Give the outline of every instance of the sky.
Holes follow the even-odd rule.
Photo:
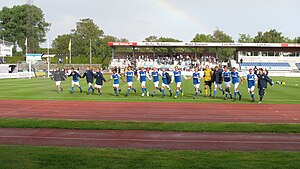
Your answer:
[[[292,38],[300,36],[300,22],[298,22],[300,0],[199,0],[80,0],[33,0],[33,4],[37,6],[43,10],[46,21],[51,23],[50,31],[47,34],[47,38],[51,41],[55,39],[58,35],[70,33],[70,30],[75,28],[76,22],[83,18],[91,18],[103,30],[106,35],[112,35],[121,38],[125,38],[131,41],[141,41],[151,35],[175,38],[184,41],[191,41],[197,33],[211,34],[217,28],[232,36],[236,41],[241,33],[246,33],[255,36],[258,31],[267,31],[271,29],[275,29],[283,33],[283,35]],[[10,7],[25,4],[27,0],[0,0],[0,8],[5,6]]]

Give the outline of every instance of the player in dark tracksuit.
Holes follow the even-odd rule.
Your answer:
[[[262,68],[261,67],[258,71],[257,78],[258,76],[258,84],[259,92],[260,100],[259,102],[261,105],[263,97],[265,93],[266,87],[267,89],[267,84],[269,83],[272,87],[274,84],[274,83],[264,72]]]
[[[90,92],[91,89],[94,94],[94,89],[92,85],[94,81],[94,74],[92,70],[91,71],[89,65],[86,69],[85,73],[83,74],[82,78],[86,77],[86,80],[88,84],[88,91],[87,93],[89,96]]]
[[[71,77],[72,75],[72,88],[71,93],[74,93],[74,87],[75,85],[79,87],[80,91],[80,93],[82,93],[82,89],[79,83],[79,78],[81,78],[81,75],[77,72],[73,69],[75,68],[72,68],[71,70],[71,74],[67,77]]]
[[[59,92],[63,91],[63,87],[61,86],[61,82],[65,80],[66,76],[58,67],[56,70],[52,72],[52,78],[55,82],[57,87],[57,93],[61,93]]]
[[[214,83],[214,96],[215,98],[217,94],[217,90],[218,88],[221,92],[222,90],[223,95],[225,94],[224,90],[222,88],[223,79],[222,76],[222,69],[218,69],[220,68],[217,66],[215,66],[212,78],[212,82]]]
[[[96,80],[94,88],[98,90],[99,95],[102,95],[102,90],[101,90],[103,83],[103,81],[106,82],[106,80],[103,75],[99,68],[98,69],[97,67],[96,72],[94,76]]]

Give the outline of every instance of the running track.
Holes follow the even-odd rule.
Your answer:
[[[300,123],[300,104],[290,104],[292,105],[278,104],[224,104],[184,103],[144,102],[105,102],[83,101],[38,101],[0,100],[0,117],[13,118],[32,118],[55,119],[95,120],[137,121],[170,122],[247,122],[270,123]]]
[[[46,129],[0,129],[0,144],[21,145],[48,146],[88,147],[111,148],[126,148],[161,149],[184,150],[211,150],[258,151],[278,150],[283,151],[300,151],[300,134],[261,134],[226,133],[199,133],[183,132],[185,133],[173,132],[147,131],[116,131],[104,130],[100,131],[82,130],[47,129]]]
[[[300,105],[278,105],[238,104],[214,104],[180,103],[124,102],[120,103],[114,102],[60,101],[32,101],[0,100],[0,117],[13,118],[73,119],[78,120],[108,120],[131,121],[181,122],[248,122],[271,123],[299,123],[300,117]],[[0,128],[0,144],[21,145],[48,146],[92,147],[111,148],[126,148],[165,149],[188,150],[231,150],[246,151],[250,150],[259,151],[273,150],[296,151],[300,151],[300,134],[282,134],[260,133],[202,133],[180,132],[140,131],[129,131],[123,130],[119,131],[99,130],[101,131],[79,130],[51,129],[18,129]]]

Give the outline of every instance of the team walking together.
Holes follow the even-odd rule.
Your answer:
[[[81,75],[72,68],[70,73],[66,76],[60,69],[53,71],[53,79],[57,87],[57,94],[64,90],[61,86],[61,81],[64,81],[67,76],[72,78],[70,94],[75,92],[75,86],[79,88],[79,92],[82,93],[82,88],[79,82],[79,78],[85,78],[88,86],[87,91],[88,95],[97,91],[100,96],[103,95],[102,86],[110,81],[113,81],[112,87],[115,96],[118,96],[121,91],[120,85],[121,81],[127,83],[127,89],[125,95],[127,98],[131,92],[137,93],[137,89],[133,85],[134,81],[138,81],[140,84],[142,97],[146,96],[150,96],[150,93],[147,87],[147,81],[152,81],[153,85],[153,91],[151,96],[154,97],[160,92],[163,99],[168,94],[171,98],[174,94],[175,99],[180,96],[184,96],[184,91],[181,86],[183,79],[188,80],[192,79],[193,88],[195,92],[193,98],[196,99],[202,91],[201,87],[201,81],[204,80],[204,97],[210,97],[217,98],[217,91],[220,91],[224,100],[233,99],[233,101],[242,100],[242,95],[239,89],[239,85],[247,81],[248,91],[252,102],[255,102],[255,96],[254,91],[257,83],[259,98],[259,103],[262,103],[262,100],[265,95],[265,91],[268,83],[272,86],[274,84],[270,78],[264,73],[263,69],[254,70],[250,68],[248,73],[242,75],[234,66],[231,70],[227,66],[222,67],[216,66],[212,69],[207,65],[203,71],[198,70],[200,68],[195,68],[192,73],[188,73],[188,75],[180,70],[178,66],[175,66],[173,71],[167,71],[166,68],[162,68],[160,72],[155,66],[150,70],[142,67],[136,73],[130,66],[125,70],[124,75],[119,74],[117,69],[112,70],[112,73],[108,81],[106,80],[100,68],[97,68],[96,71],[88,66],[83,74]],[[171,86],[175,82],[175,93],[172,92]],[[168,93],[165,93],[167,89]]]

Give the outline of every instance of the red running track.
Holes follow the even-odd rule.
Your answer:
[[[148,131],[116,131],[104,130],[100,131],[86,130],[45,129],[14,129],[4,128],[0,130],[0,144],[19,145],[48,146],[86,147],[111,148],[128,148],[151,149],[189,150],[206,150],[255,151],[272,151],[276,150],[285,151],[300,151],[300,134],[260,134],[254,133],[250,134],[236,133],[203,133],[181,132],[170,132]]]
[[[0,117],[13,118],[33,118],[56,119],[101,120],[135,121],[175,122],[247,122],[270,123],[300,123],[300,104],[261,104],[218,104],[186,103],[142,102],[105,102],[83,101],[40,101],[0,100]]]

